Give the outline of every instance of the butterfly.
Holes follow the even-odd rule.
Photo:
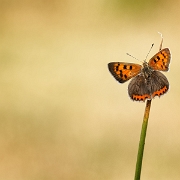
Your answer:
[[[152,99],[156,96],[160,96],[167,92],[169,88],[169,83],[167,79],[164,74],[163,74],[159,71],[168,71],[171,57],[171,54],[169,48],[165,48],[161,50],[150,59],[148,63],[145,60],[142,65],[132,63],[120,62],[110,62],[108,65],[109,70],[112,75],[113,75],[115,79],[121,83],[123,83],[127,81],[132,78],[128,86],[128,93],[131,99],[137,101],[144,101],[147,99]]]

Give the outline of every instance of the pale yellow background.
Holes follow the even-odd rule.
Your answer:
[[[161,32],[164,37],[163,47],[171,48],[172,58],[169,72],[165,73],[170,83],[170,89],[168,93],[159,99],[155,98],[152,103],[146,142],[142,172],[142,180],[180,180],[180,174],[180,54],[180,1],[111,0],[59,0],[20,0],[14,1],[0,0],[0,141],[0,179],[5,180],[132,180],[134,176],[135,166],[140,133],[145,104],[131,101],[127,92],[128,83],[120,84],[112,77],[107,68],[107,63],[113,61],[121,61],[141,63],[126,55],[127,51],[140,60],[144,60],[153,42],[155,44],[149,55],[148,59],[158,52],[160,41],[160,36],[157,32]]]

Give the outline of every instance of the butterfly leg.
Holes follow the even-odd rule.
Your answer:
[[[159,52],[162,48],[163,38],[163,35],[159,32],[158,32],[161,36],[161,41],[159,49]]]

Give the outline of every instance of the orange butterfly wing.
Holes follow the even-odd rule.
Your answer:
[[[138,64],[131,63],[117,62],[112,62],[108,64],[109,72],[110,70],[111,74],[115,77],[115,79],[121,83],[123,83],[140,73],[141,71],[142,66]]]
[[[150,59],[148,65],[149,63],[149,66],[153,68],[155,70],[164,71],[168,71],[170,62],[171,56],[170,50],[168,48],[164,48],[166,49],[163,49],[156,54]]]

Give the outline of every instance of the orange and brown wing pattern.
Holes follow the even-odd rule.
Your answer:
[[[115,79],[121,83],[123,83],[140,73],[141,71],[142,66],[138,64],[131,63],[117,62],[112,62],[108,64],[109,72],[110,70],[111,74],[115,77]]]
[[[153,68],[155,70],[164,71],[168,71],[169,67],[170,60],[171,58],[171,54],[169,49],[168,48],[164,48],[166,49],[163,49],[160,51],[150,59],[148,65],[149,63],[149,66]]]
[[[147,99],[151,99],[155,97],[155,96],[159,96],[159,97],[167,92],[169,88],[169,83],[167,79],[161,72],[157,71],[152,71],[151,76],[148,77],[148,79],[145,79],[143,74],[142,73],[138,75],[132,79],[128,86],[128,93],[132,100],[139,101],[144,101]]]

